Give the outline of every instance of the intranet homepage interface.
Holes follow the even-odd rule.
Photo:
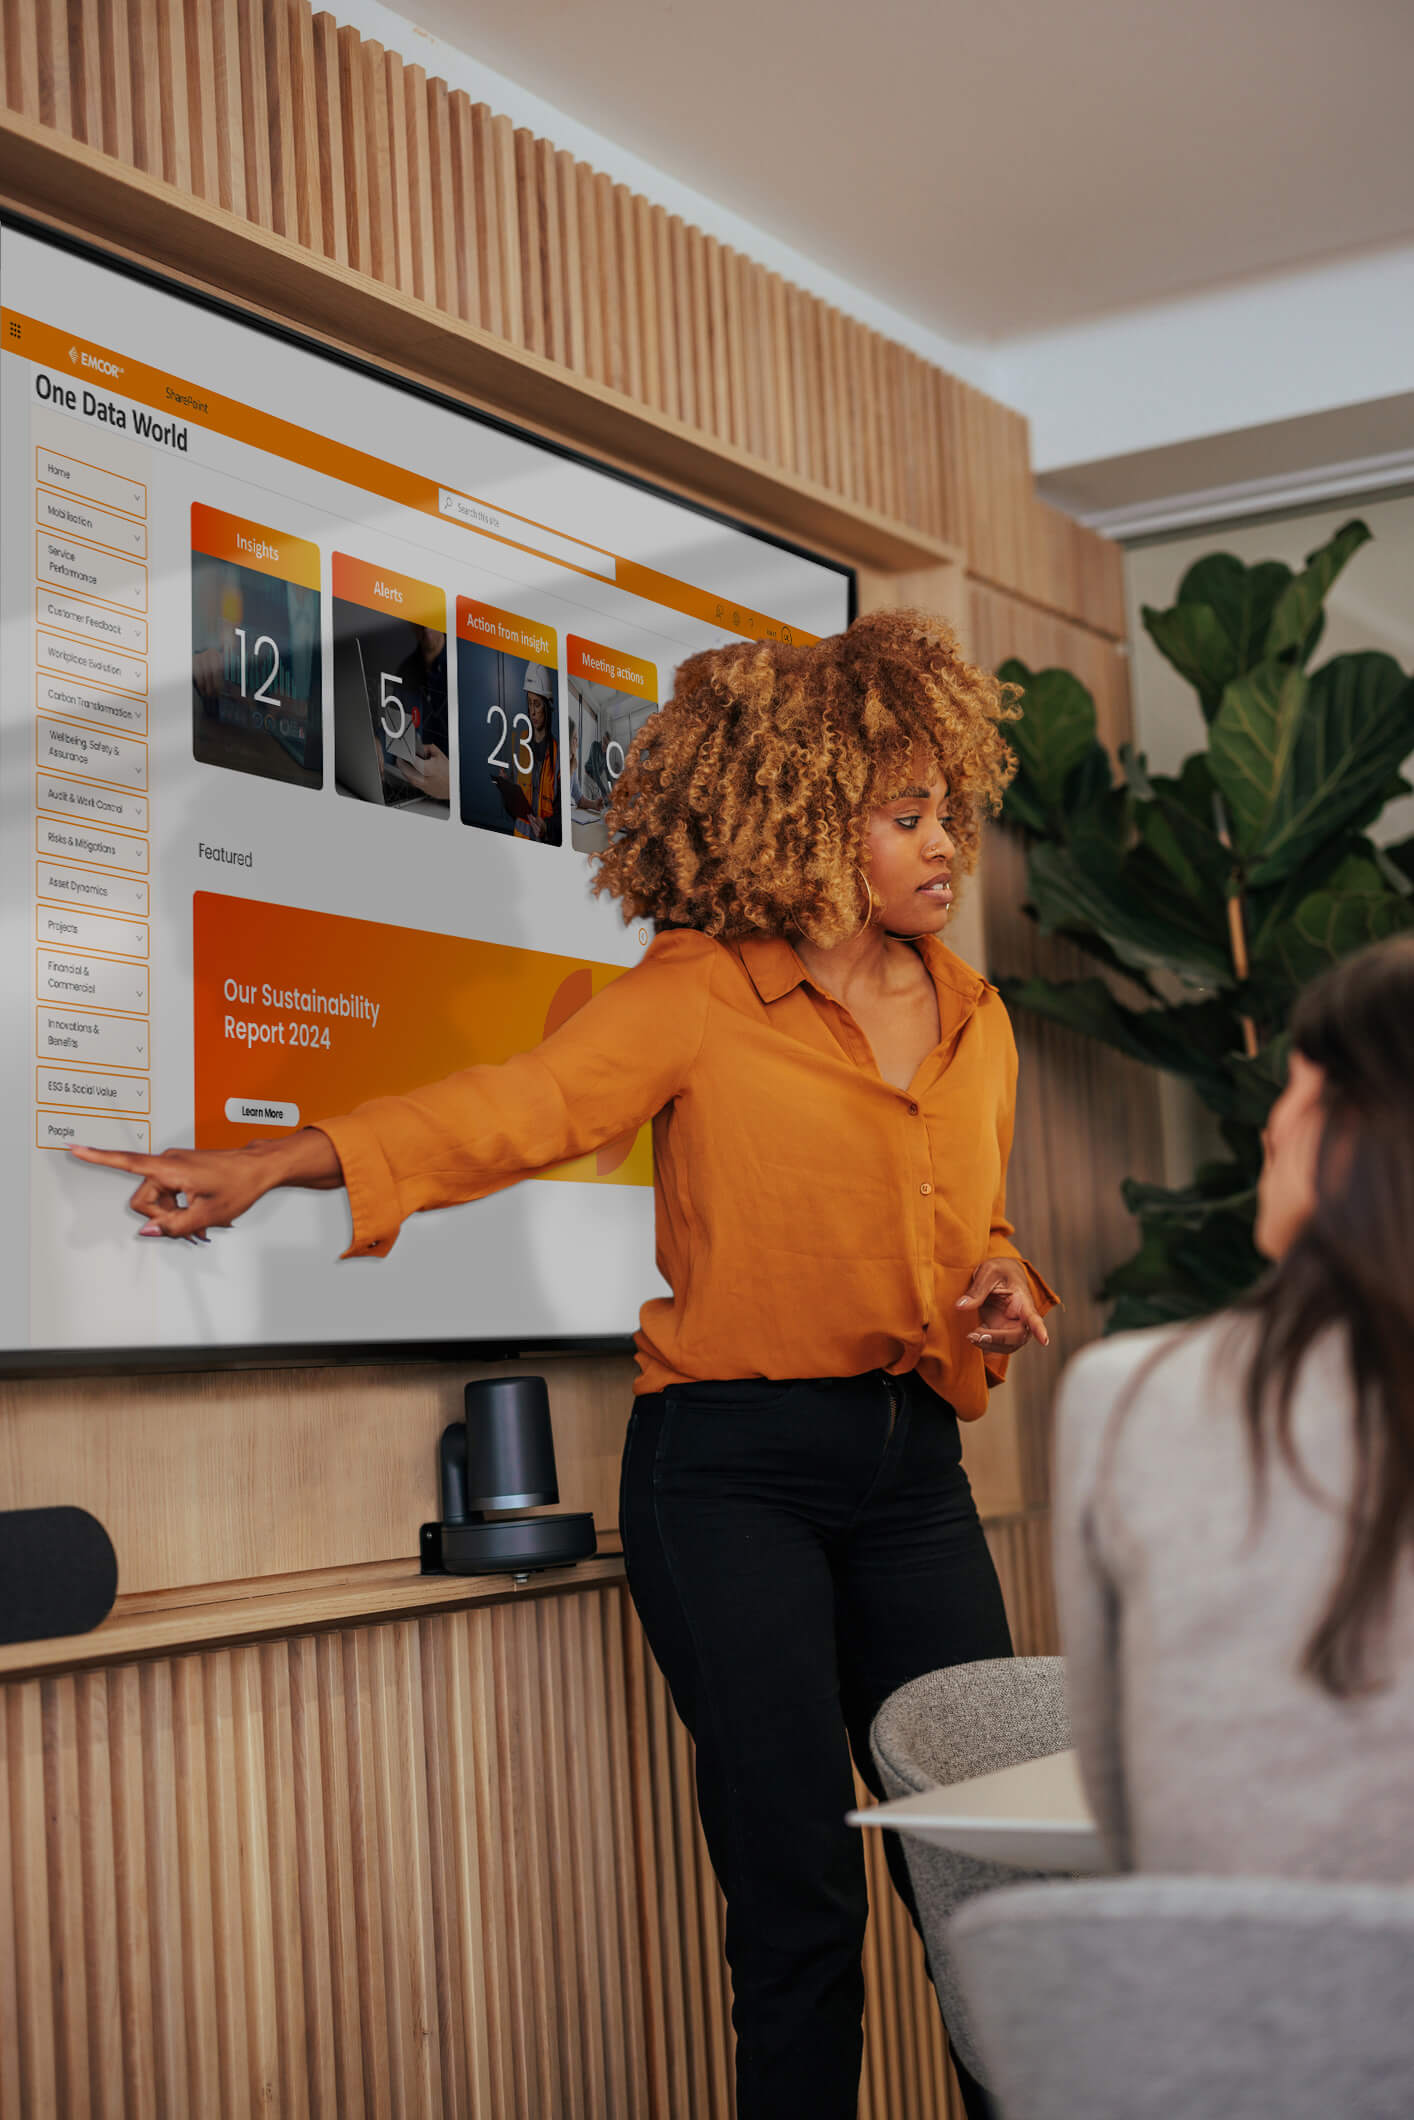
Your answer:
[[[688,653],[739,637],[811,639],[847,622],[848,575],[62,249],[0,230],[0,473],[3,477],[3,868],[0,1170],[7,1202],[0,1350],[223,1346],[618,1335],[655,1290],[648,1130],[489,1200],[412,1220],[386,1262],[338,1262],[349,1228],[342,1194],[278,1193],[207,1247],[140,1240],[123,1204],[131,1182],[73,1161],[67,1147],[237,1146],[529,1046],[642,954],[649,934],[589,893],[590,862],[628,746]]]

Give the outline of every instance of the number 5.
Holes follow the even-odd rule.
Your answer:
[[[401,680],[396,674],[381,672],[381,720],[384,733],[389,741],[396,741],[404,735],[408,725],[408,715],[398,690]],[[396,728],[389,726],[388,711],[390,705],[396,708],[399,719]]]

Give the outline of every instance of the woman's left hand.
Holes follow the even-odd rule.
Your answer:
[[[966,1293],[958,1301],[957,1307],[976,1309],[977,1325],[966,1337],[985,1353],[1010,1354],[1020,1350],[1033,1338],[1044,1348],[1049,1346],[1049,1337],[1042,1316],[1036,1308],[1028,1276],[1020,1262],[1007,1256],[985,1260],[976,1270]]]

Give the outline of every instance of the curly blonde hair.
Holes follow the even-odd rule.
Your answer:
[[[998,724],[1015,716],[1016,691],[963,660],[952,628],[934,616],[906,609],[861,617],[844,632],[807,647],[749,642],[696,654],[678,668],[673,694],[634,736],[608,812],[609,845],[597,858],[593,890],[617,896],[627,919],[649,917],[661,927],[688,927],[726,940],[800,930],[824,946],[845,939],[860,927],[862,868],[870,813],[914,779],[919,753],[932,757],[948,785],[959,869],[975,865],[983,816],[996,811],[1016,765]]]

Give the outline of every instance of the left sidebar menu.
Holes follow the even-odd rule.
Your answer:
[[[150,1146],[151,1101],[148,706],[149,594],[148,452],[38,410],[32,417],[35,575],[35,1140],[38,1147],[59,1150],[79,1144],[146,1151]]]

